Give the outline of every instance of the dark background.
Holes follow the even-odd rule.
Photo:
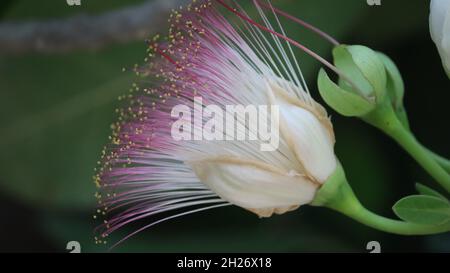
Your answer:
[[[134,79],[132,73],[123,73],[121,68],[144,62],[146,46],[142,40],[127,44],[113,45],[96,52],[79,50],[68,54],[42,54],[0,55],[0,251],[29,252],[65,251],[66,243],[73,240],[80,242],[84,252],[104,252],[106,247],[94,245],[92,213],[95,207],[93,171],[102,148],[108,141],[109,127],[115,118],[114,110],[119,104],[117,96],[126,92]],[[367,242],[375,240],[380,242],[384,252],[450,252],[450,234],[421,237],[406,237],[391,235],[370,229],[330,210],[305,206],[294,212],[262,220],[237,207],[222,208],[172,220],[143,232],[116,248],[115,252],[365,252]],[[430,38],[428,27],[429,1],[419,0],[382,0],[382,5],[377,7],[368,6],[365,0],[275,0],[275,5],[319,27],[333,35],[342,43],[365,45],[388,54],[399,66],[406,84],[405,104],[409,113],[413,131],[421,142],[445,156],[450,156],[448,117],[449,116],[450,82],[443,71],[438,53]],[[381,214],[393,217],[391,207],[399,198],[414,193],[414,182],[420,182],[438,188],[431,178],[391,140],[373,128],[356,119],[343,118],[331,111],[337,136],[336,153],[344,165],[352,185],[362,202],[369,208]],[[82,0],[81,7],[69,7],[64,0],[28,0],[4,1],[0,1],[0,17],[2,21],[21,21],[63,17],[83,13],[94,14],[142,2],[118,0]],[[331,60],[330,44],[290,22],[282,21],[288,34]],[[319,101],[315,80],[320,65],[309,57],[299,52],[298,57],[314,96]],[[114,240],[133,230],[132,227],[121,234],[112,234]]]

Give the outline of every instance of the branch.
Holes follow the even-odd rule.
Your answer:
[[[147,1],[142,4],[117,10],[94,16],[84,15],[77,15],[66,19],[46,21],[16,23],[10,22],[0,23],[0,54],[43,53],[64,53],[76,50],[94,50],[99,49],[113,43],[124,43],[147,38],[151,34],[157,32],[161,25],[167,22],[167,15],[171,10],[185,4],[190,1],[184,0],[156,0],[152,1]]]

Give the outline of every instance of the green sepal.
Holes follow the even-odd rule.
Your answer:
[[[381,60],[384,64],[386,70],[387,76],[387,84],[386,89],[388,97],[390,100],[398,118],[405,127],[409,130],[409,121],[406,110],[405,111],[403,100],[404,102],[405,89],[404,82],[400,72],[398,68],[392,60],[386,55],[380,52],[377,52]]]
[[[377,53],[367,47],[359,45],[338,45],[333,50],[334,64],[352,83],[347,82],[347,80],[341,77],[340,80],[340,85],[343,89],[352,91],[366,98],[374,98],[377,102],[382,101],[386,93],[387,76],[384,64]]]
[[[351,208],[361,206],[348,182],[342,165],[338,161],[338,165],[333,173],[325,182],[317,192],[314,199],[310,205],[315,206],[327,207],[339,211],[345,211]]]
[[[403,108],[403,103],[405,91],[404,83],[402,77],[398,68],[392,60],[386,55],[378,51],[377,53],[380,59],[384,64],[387,75],[387,83],[386,87],[387,93],[392,102],[395,109]]]
[[[332,81],[328,76],[325,70],[321,69],[319,73],[318,80],[318,88],[321,95],[325,102],[337,112],[343,116],[352,117],[358,117],[363,116],[372,111],[376,106],[374,102],[371,102],[365,98],[357,94],[347,91],[343,89]]]

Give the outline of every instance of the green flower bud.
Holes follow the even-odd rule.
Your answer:
[[[403,104],[405,91],[404,83],[401,75],[399,70],[393,61],[386,55],[382,53],[378,52],[380,58],[384,63],[387,75],[387,83],[386,90],[389,98],[396,114],[399,119],[406,128],[409,128],[409,123],[406,111]]]
[[[363,46],[357,45],[350,46],[346,45],[341,45],[334,48],[333,53],[335,66],[340,73],[339,85],[332,82],[323,69],[319,74],[318,81],[319,91],[324,100],[334,109],[339,113],[345,116],[354,116],[361,117],[375,109],[377,105],[384,101],[386,94],[387,79],[385,66],[379,54],[368,48]]]
[[[334,61],[337,68],[355,84],[358,89],[353,92],[358,92],[366,98],[375,98],[376,100],[380,100],[384,97],[386,84],[387,80],[386,73],[383,62],[380,60],[379,55],[368,47],[357,45],[349,46],[344,45],[336,47],[333,51]],[[345,89],[353,89],[349,82],[341,78],[340,81],[341,86]]]
[[[399,70],[393,61],[386,55],[382,53],[378,52],[378,55],[384,64],[386,70],[387,76],[387,85],[386,87],[387,93],[395,109],[403,108],[404,91],[405,93],[404,87],[404,83],[401,75]]]
[[[355,117],[363,116],[368,113],[372,111],[376,106],[374,102],[359,95],[353,92],[348,91],[340,87],[331,80],[328,76],[325,70],[321,69],[319,73],[318,82],[318,88],[321,95],[325,102],[336,111],[341,115],[350,117],[357,116]]]

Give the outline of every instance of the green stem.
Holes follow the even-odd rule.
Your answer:
[[[448,172],[450,172],[450,160],[447,159],[426,148],[425,148],[428,152],[436,161],[439,164]]]
[[[409,127],[409,122],[406,110],[405,109],[402,104],[402,106],[395,109],[394,109],[398,119],[402,124],[404,128],[411,132],[410,125]],[[432,156],[438,164],[440,164],[446,171],[450,173],[450,160],[447,159],[437,154],[429,149],[425,147],[424,148],[426,149],[430,156]]]
[[[341,165],[339,165],[336,171],[325,183],[318,192],[315,199],[312,204],[315,206],[322,206],[327,207],[342,213],[347,216],[361,223],[378,230],[399,235],[425,235],[442,233],[450,231],[450,223],[446,223],[441,225],[428,225],[418,224],[387,218],[376,214],[366,209],[359,201],[348,183]]]
[[[439,183],[450,193],[450,175],[441,165],[437,163],[434,157],[430,155],[428,151],[420,144],[409,130],[404,127],[397,117],[390,103],[384,103],[375,110],[363,118],[364,120],[385,132],[387,134],[398,142],[421,166]]]
[[[450,225],[436,225],[436,226],[416,224],[388,218],[378,215],[368,210],[361,205],[358,207],[354,207],[349,210],[347,209],[339,211],[359,222],[375,229],[390,233],[401,235],[423,235],[436,234],[445,232],[450,231]]]
[[[450,175],[436,162],[434,158],[430,156],[428,152],[423,147],[414,137],[412,134],[402,128],[397,131],[392,132],[390,135],[422,166],[427,172],[449,192],[450,192]]]
[[[394,109],[395,112],[398,119],[407,130],[410,131],[410,126],[408,116],[406,110],[403,105],[400,107],[398,107]]]

